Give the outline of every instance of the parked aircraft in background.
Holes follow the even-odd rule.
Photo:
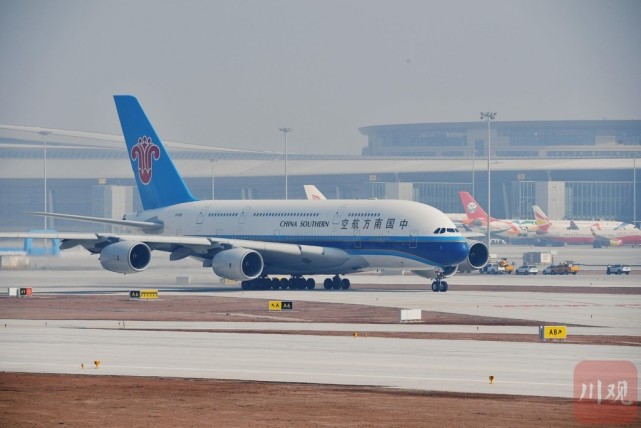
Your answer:
[[[198,201],[191,194],[136,98],[129,96],[114,96],[115,102],[144,211],[126,215],[120,220],[51,213],[38,213],[47,216],[119,225],[139,230],[145,234],[90,233],[2,233],[0,237],[62,239],[61,249],[81,245],[92,253],[99,253],[102,268],[119,273],[138,273],[148,268],[153,250],[169,252],[171,261],[190,257],[196,258],[222,278],[242,281],[242,289],[297,288],[315,288],[315,281],[305,275],[330,275],[323,281],[326,289],[348,289],[351,283],[344,275],[357,272],[382,269],[406,269],[420,276],[433,279],[432,291],[447,291],[449,285],[443,279],[455,274],[459,266],[479,268],[486,264],[489,255],[486,244],[468,242],[444,214],[431,206],[411,201],[387,200],[264,200]],[[268,275],[292,275],[289,279],[272,278]]]
[[[535,205],[533,207],[539,228],[537,234],[539,239],[545,242],[566,245],[591,245],[595,248],[611,246],[632,245],[641,245],[641,230],[634,227],[621,227],[610,229],[598,229],[594,226],[587,228],[581,228],[570,225],[570,227],[560,227],[556,226],[556,221],[551,221],[544,213],[539,206]]]
[[[465,211],[467,218],[461,221],[473,231],[482,233],[487,230],[487,223],[488,215],[476,201],[470,193],[466,191],[460,191],[459,195]],[[503,238],[513,238],[521,236],[527,233],[520,228],[513,222],[509,220],[501,220],[490,217],[490,231],[491,235]]]
[[[636,227],[630,223],[620,221],[598,220],[551,220],[538,205],[532,205],[533,210],[537,226],[541,227],[554,222],[554,227],[560,228],[564,228],[568,230],[574,230],[595,228],[596,230],[611,229],[632,229]]]
[[[304,185],[304,189],[308,200],[325,200],[327,199],[317,187],[313,185]]]

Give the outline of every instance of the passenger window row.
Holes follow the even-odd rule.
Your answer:
[[[317,213],[254,213],[253,216],[256,217],[317,217],[321,214]]]

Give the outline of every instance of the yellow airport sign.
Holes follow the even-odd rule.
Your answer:
[[[567,326],[543,326],[543,339],[567,339]]]
[[[141,290],[140,293],[140,298],[143,299],[158,299],[158,290],[154,290],[149,289],[145,290]]]
[[[269,311],[281,311],[282,307],[281,306],[282,301],[269,301]]]
[[[293,302],[291,301],[269,301],[269,311],[293,310]]]
[[[129,295],[130,299],[158,299],[158,290],[148,289],[144,290],[131,290],[129,291]]]

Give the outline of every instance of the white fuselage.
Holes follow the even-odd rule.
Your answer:
[[[410,201],[374,200],[321,200],[312,202],[304,200],[241,200],[237,201],[196,201],[127,215],[126,220],[151,221],[164,223],[162,235],[215,237],[220,239],[262,241],[269,243],[283,243],[337,249],[349,254],[350,259],[341,270],[350,271],[385,268],[422,269],[455,265],[464,261],[469,253],[467,243],[447,216],[430,206]],[[280,261],[273,259],[271,273],[278,273]],[[324,273],[320,272],[306,272],[303,266],[295,269],[302,273]],[[292,272],[292,265],[288,262],[286,271]],[[336,267],[332,266],[327,271],[336,271]]]

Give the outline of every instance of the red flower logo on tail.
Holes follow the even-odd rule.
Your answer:
[[[138,160],[137,170],[141,182],[145,185],[150,183],[152,176],[152,158],[157,161],[160,157],[160,148],[152,142],[151,138],[144,136],[139,138],[137,144],[134,145],[131,150],[131,157],[132,161]]]

